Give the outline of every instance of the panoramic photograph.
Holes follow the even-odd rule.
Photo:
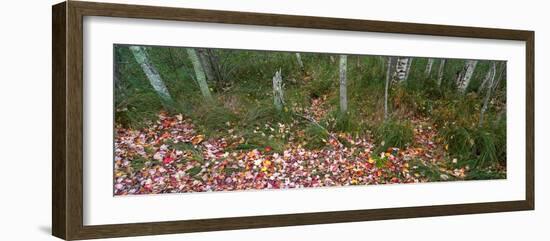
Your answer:
[[[114,125],[114,144],[113,192],[115,196],[150,194],[259,190],[398,184],[506,179],[506,61],[470,59],[450,59],[410,56],[386,56],[331,53],[279,52],[273,51],[128,45],[113,45]]]

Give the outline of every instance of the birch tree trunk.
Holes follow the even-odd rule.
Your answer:
[[[204,98],[208,101],[213,101],[208,85],[206,81],[206,76],[201,64],[201,62],[197,54],[195,49],[189,48],[187,48],[187,52],[190,59],[193,65],[194,70],[195,72],[197,84],[198,84],[201,92]]]
[[[171,102],[172,100],[171,96],[158,71],[150,61],[147,55],[146,51],[144,47],[136,46],[131,46],[130,49],[135,58],[137,62],[141,67],[153,88],[161,98],[164,101]]]
[[[479,127],[481,127],[482,126],[484,117],[484,113],[485,113],[488,107],[489,101],[491,97],[493,87],[496,73],[496,62],[492,62],[492,66],[490,71],[489,72],[489,81],[487,91],[485,96],[483,105],[481,111],[480,110]]]
[[[346,74],[347,66],[347,55],[340,55],[339,72],[339,94],[340,110],[342,114],[346,114],[348,109],[347,96],[347,78]]]
[[[425,74],[428,78],[430,76],[432,68],[434,61],[434,59],[430,58],[429,57],[425,72]]]
[[[492,71],[494,70],[490,69],[489,69],[486,74],[478,90],[478,93],[481,93],[488,83],[490,78],[493,76],[494,79],[494,77]]]
[[[465,92],[470,82],[476,67],[478,61],[476,60],[466,60],[465,64],[462,70],[457,78],[457,85],[458,89],[461,93]]]
[[[300,53],[295,53],[297,60],[298,63],[302,72],[305,70],[304,65],[302,61]]]
[[[404,58],[399,57],[397,60],[394,76],[397,83],[401,83],[405,81],[407,76],[407,70],[409,69],[408,65],[409,61],[409,58]]]
[[[410,73],[411,65],[412,67],[413,58],[411,57],[412,58],[408,58],[406,71],[405,76],[404,82],[405,81],[407,81]]]
[[[392,57],[388,57],[387,60],[387,67],[385,84],[384,103],[384,120],[386,121],[388,118],[388,93],[391,77],[391,68],[393,59]]]
[[[272,79],[273,90],[274,104],[276,108],[278,111],[282,111],[284,103],[283,87],[282,82],[281,70],[279,68],[279,71],[277,71]]]
[[[205,73],[207,80],[212,82],[216,82],[217,80],[216,74],[214,69],[213,64],[209,55],[209,53],[206,49],[198,48],[200,49],[196,49],[197,54],[199,58],[201,65]]]
[[[444,69],[446,61],[445,59],[441,59],[440,66],[439,64],[438,77],[438,87],[440,87],[441,86],[444,72]]]

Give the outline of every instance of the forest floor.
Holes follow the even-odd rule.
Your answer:
[[[159,113],[157,122],[139,130],[116,127],[115,146],[114,195],[161,193],[174,193],[263,189],[275,189],[376,184],[395,183],[413,183],[434,181],[433,175],[439,181],[464,179],[468,168],[457,168],[450,165],[457,160],[444,161],[445,147],[439,143],[438,130],[426,119],[418,118],[410,120],[414,127],[414,143],[405,149],[391,148],[375,153],[376,148],[370,136],[354,136],[344,133],[329,133],[323,148],[306,148],[303,142],[296,141],[303,132],[295,124],[267,123],[263,126],[257,126],[253,133],[269,138],[274,137],[282,137],[286,140],[284,149],[277,151],[269,145],[241,148],[248,141],[232,127],[233,123],[227,123],[227,133],[220,133],[222,137],[208,137],[200,132],[192,120],[180,114],[171,116],[165,113]],[[303,117],[315,123],[325,116],[327,112],[323,105],[324,98],[313,99],[310,108],[298,110]]]

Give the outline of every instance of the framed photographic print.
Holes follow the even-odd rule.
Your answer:
[[[330,223],[527,210],[534,210],[534,32],[530,31],[238,12],[69,1],[53,6],[53,137],[52,224],[53,235],[68,240]]]

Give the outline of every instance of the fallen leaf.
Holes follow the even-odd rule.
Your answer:
[[[204,139],[204,135],[198,135],[194,136],[191,140],[191,142],[193,145],[197,145],[201,143]]]

